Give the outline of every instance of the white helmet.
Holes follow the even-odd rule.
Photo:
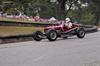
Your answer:
[[[71,21],[70,18],[66,18],[65,20],[66,22],[70,22]]]

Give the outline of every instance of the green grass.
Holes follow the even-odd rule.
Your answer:
[[[35,27],[22,27],[10,26],[0,26],[0,35],[1,37],[8,36],[21,35],[33,34],[32,33],[33,31],[38,30],[43,31],[44,28],[42,27],[43,28],[37,27],[39,28]]]

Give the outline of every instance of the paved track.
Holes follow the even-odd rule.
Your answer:
[[[32,41],[16,43],[0,45],[0,66],[100,66],[100,30],[99,32],[88,34],[87,34],[85,38],[81,39],[79,39],[76,37],[71,37],[65,40],[59,39],[57,41],[53,42],[49,42],[48,40],[44,40],[40,42]]]

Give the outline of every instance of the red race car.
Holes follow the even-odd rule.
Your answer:
[[[48,26],[44,28],[44,32],[38,31],[33,32],[33,36],[32,34],[34,40],[39,41],[43,39],[47,39],[46,38],[50,41],[54,41],[57,40],[58,36],[59,37],[64,39],[70,36],[76,35],[78,38],[84,38],[85,34],[85,31],[83,27],[79,24],[72,24],[72,28],[69,28],[64,25],[64,24],[60,24],[58,25]]]

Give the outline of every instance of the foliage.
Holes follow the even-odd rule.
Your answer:
[[[85,13],[82,15],[81,22],[84,24],[93,24],[94,20],[94,15],[90,13]]]
[[[84,22],[85,20],[85,23],[89,24],[89,22],[92,23],[91,20],[92,18],[94,22],[95,19],[95,23],[98,24],[99,21],[100,23],[100,0],[56,0],[59,1],[53,4],[49,2],[51,0],[0,0],[1,9],[0,10],[1,10],[6,13],[11,14],[16,14],[20,13],[25,14],[29,16],[36,16],[39,12],[40,17],[45,18],[49,18],[53,16],[57,18],[58,19],[65,19],[66,16],[72,16],[78,19],[79,19],[79,20]],[[87,3],[89,4],[87,5],[89,6],[85,7],[80,6],[83,4]],[[65,5],[66,4],[68,4],[69,8],[66,12]],[[70,8],[74,7],[78,8],[74,10]],[[12,2],[10,3],[3,3],[5,2]]]

